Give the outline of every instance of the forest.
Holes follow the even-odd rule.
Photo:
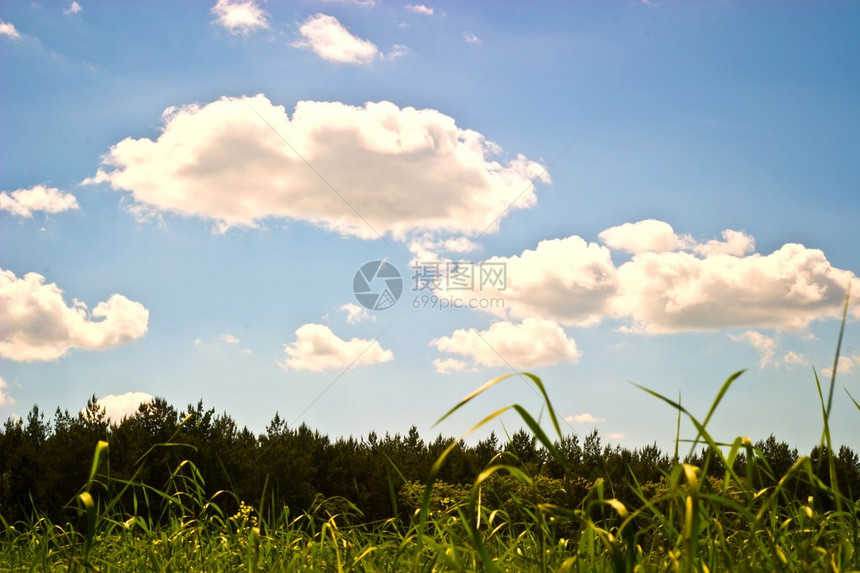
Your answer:
[[[107,458],[100,472],[115,484],[132,479],[154,491],[162,491],[175,479],[178,466],[190,462],[205,499],[229,491],[219,501],[227,514],[237,511],[241,503],[253,503],[261,511],[300,513],[333,506],[348,507],[364,524],[395,518],[409,519],[420,506],[424,484],[436,459],[452,445],[436,476],[433,501],[464,499],[477,476],[492,463],[513,466],[532,478],[530,486],[499,472],[485,482],[487,503],[504,504],[513,494],[539,502],[552,502],[576,508],[601,479],[608,494],[628,505],[639,503],[642,492],[657,496],[665,486],[670,469],[679,461],[654,445],[632,450],[604,443],[596,429],[585,436],[570,434],[553,443],[565,464],[539,443],[532,433],[523,428],[502,439],[494,433],[472,445],[441,435],[425,440],[414,426],[405,434],[329,438],[303,424],[292,428],[276,413],[261,436],[239,427],[228,413],[217,414],[200,401],[180,410],[160,398],[140,405],[135,414],[112,425],[94,395],[79,414],[57,409],[51,418],[35,405],[25,419],[7,419],[0,432],[0,515],[7,524],[44,515],[57,524],[76,518],[76,498],[91,469],[94,449],[99,441],[107,442]],[[798,450],[772,436],[755,442],[751,461],[742,450],[733,461],[733,471],[748,478],[747,486],[759,490],[775,486],[779,477],[785,476],[800,457]],[[848,445],[833,451],[839,490],[854,500],[860,493],[860,459]],[[704,469],[710,480],[721,480],[726,474],[722,456],[710,455],[707,447],[681,461]],[[825,462],[827,445],[814,447],[807,455],[818,478],[828,485],[832,477]],[[805,500],[810,494],[808,479],[798,479],[785,490],[796,500]],[[157,521],[167,514],[157,495],[146,504],[149,517]],[[130,489],[118,500],[125,511],[133,514],[138,503]]]

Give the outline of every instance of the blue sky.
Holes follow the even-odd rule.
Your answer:
[[[711,423],[718,439],[777,437],[806,450],[819,440],[821,423],[812,369],[830,372],[846,286],[860,294],[860,170],[854,141],[860,128],[860,7],[855,3],[616,2],[500,3],[348,1],[81,2],[5,2],[0,10],[0,151],[0,418],[26,414],[33,404],[79,410],[94,393],[116,418],[153,395],[179,406],[199,400],[260,433],[276,411],[293,424],[304,422],[332,436],[405,431],[414,423],[423,434],[459,434],[500,405],[516,402],[539,412],[536,392],[514,377],[437,429],[431,424],[470,390],[498,375],[525,370],[543,377],[567,431],[584,434],[597,427],[606,440],[632,448],[655,442],[668,449],[674,436],[675,413],[630,382],[676,397],[701,417],[729,374],[746,368]],[[835,440],[856,446],[860,417],[843,390],[860,397],[859,305],[850,308],[832,420]],[[366,309],[353,293],[354,274],[369,261],[386,261],[401,273],[403,291],[391,309]],[[443,273],[435,291],[416,289],[418,283],[435,271]],[[447,270],[457,261],[459,273],[476,273],[468,288]],[[504,268],[504,283],[479,280],[491,268]],[[378,294],[391,284],[376,278],[368,287]],[[508,431],[520,426],[515,418],[502,419]]]

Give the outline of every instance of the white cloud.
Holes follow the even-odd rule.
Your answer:
[[[295,47],[310,49],[324,60],[344,63],[365,64],[370,63],[381,53],[374,43],[351,34],[333,15],[317,14],[310,17],[300,26],[299,31],[304,40],[291,44]]]
[[[661,252],[672,251],[684,248],[693,242],[689,236],[681,237],[676,235],[671,225],[665,222],[652,219],[631,223],[627,223],[604,230],[598,236],[607,246],[614,250],[622,250],[633,253],[652,252]]]
[[[384,55],[384,58],[391,61],[406,55],[409,53],[409,49],[407,46],[400,44],[395,44],[389,52]]]
[[[625,434],[620,432],[613,432],[608,435],[608,438],[620,441],[623,441],[625,438]]]
[[[218,0],[211,10],[213,14],[217,17],[215,21],[234,35],[240,34],[245,35],[257,29],[264,29],[269,28],[268,15],[254,0]]]
[[[36,210],[48,213],[56,213],[80,208],[74,195],[60,191],[59,189],[42,185],[36,185],[28,189],[20,189],[10,192],[0,192],[0,211],[4,210],[21,217],[30,218]]]
[[[0,20],[0,36],[6,36],[13,39],[19,39],[20,35],[13,24]]]
[[[135,203],[156,212],[166,211],[215,219],[221,231],[237,226],[255,226],[266,217],[283,217],[308,221],[343,234],[372,239],[385,232],[399,239],[417,231],[475,234],[498,229],[498,216],[526,189],[513,208],[528,208],[537,202],[531,179],[550,180],[543,166],[520,155],[504,164],[491,159],[501,149],[476,131],[458,128],[453,118],[431,109],[400,108],[390,102],[368,103],[360,107],[334,102],[298,102],[291,119],[282,106],[274,106],[264,95],[249,98],[224,98],[208,104],[166,109],[164,130],[156,140],[127,138],[113,146],[102,162],[107,166],[84,184],[108,182],[114,190],[129,190]],[[307,164],[324,177],[330,188]]]
[[[781,358],[781,362],[785,364],[792,365],[805,365],[809,363],[809,360],[804,356],[800,354],[793,351],[787,351],[785,355]]]
[[[375,0],[323,0],[323,2],[330,3],[350,4],[358,6],[367,7],[371,7],[375,6]]]
[[[223,341],[229,344],[237,344],[239,343],[239,339],[233,335],[228,333],[226,333],[221,337],[222,341]]]
[[[492,367],[509,365],[515,369],[534,368],[564,362],[577,362],[581,354],[572,338],[568,338],[564,331],[557,323],[539,318],[528,318],[521,323],[501,322],[493,323],[488,329],[480,332],[476,328],[456,330],[450,337],[445,336],[432,340],[430,344],[441,352],[459,355],[470,359],[475,367]],[[436,364],[438,372],[441,368],[454,369],[460,365],[453,362],[443,362]]]
[[[97,399],[99,407],[104,408],[107,418],[114,424],[118,424],[126,417],[132,417],[137,411],[140,405],[152,402],[154,397],[146,392],[127,392],[119,395],[109,394]]]
[[[77,14],[83,11],[83,9],[77,1],[73,1],[68,8],[63,10],[63,14]]]
[[[463,36],[465,41],[470,44],[479,45],[483,44],[478,36],[471,32],[465,31],[467,32],[463,32]]]
[[[404,8],[409,11],[419,14],[423,15],[432,16],[434,13],[434,8],[421,4],[415,4],[411,5],[405,5]]]
[[[720,330],[724,328],[794,330],[808,327],[813,321],[839,317],[846,287],[851,282],[853,292],[860,292],[860,280],[850,271],[833,268],[822,251],[797,244],[788,244],[768,255],[753,253],[746,255],[726,254],[748,250],[754,239],[742,233],[724,232],[725,241],[698,244],[687,237],[676,235],[669,224],[620,225],[599,235],[616,249],[638,251],[628,261],[618,267],[612,262],[610,249],[575,236],[542,241],[534,249],[509,257],[493,257],[480,264],[501,263],[506,271],[506,288],[482,287],[482,296],[503,298],[505,306],[485,309],[497,316],[512,318],[542,317],[568,325],[589,326],[608,318],[621,320],[621,331],[653,334],[692,331]],[[850,311],[853,318],[860,318],[860,304],[855,298]]]
[[[434,369],[439,373],[444,374],[452,372],[465,371],[473,371],[474,369],[467,362],[452,358],[440,359],[438,358],[433,360]]]
[[[0,406],[7,406],[16,404],[16,402],[9,394],[4,391],[8,386],[8,384],[4,378],[0,375]]]
[[[764,368],[774,356],[776,345],[776,340],[761,333],[756,331],[749,330],[736,335],[729,334],[729,338],[734,341],[748,344],[754,348],[760,355],[760,368]]]
[[[100,350],[133,341],[147,333],[149,312],[143,305],[118,294],[111,295],[107,301],[98,303],[89,313],[85,304],[75,299],[71,307],[66,305],[63,296],[63,291],[54,283],[45,284],[45,277],[36,273],[28,273],[18,279],[13,272],[0,269],[0,356],[17,361],[44,361],[58,359],[74,348]]]
[[[860,281],[850,272],[832,267],[820,250],[807,248],[798,244],[787,244],[767,256],[755,253],[748,256],[714,255],[701,258],[687,252],[641,253],[618,269],[619,291],[613,307],[615,314],[632,318],[634,331],[656,333],[727,328],[773,328],[783,330],[804,328],[815,320],[838,317],[847,284],[853,281],[855,293],[860,286]],[[860,305],[854,305],[854,316],[860,316]]]
[[[346,319],[349,324],[356,324],[369,318],[375,321],[375,317],[371,317],[371,316],[364,307],[352,303],[348,303],[339,307],[339,310],[344,311],[348,314]]]
[[[310,323],[302,326],[296,330],[296,342],[284,346],[287,357],[281,365],[285,368],[296,370],[307,370],[317,372],[329,369],[341,369],[351,366],[356,367],[386,362],[393,359],[393,352],[382,348],[377,340],[353,338],[347,341],[336,336],[327,326]]]
[[[701,255],[708,256],[723,254],[736,256],[740,257],[752,253],[755,249],[755,242],[753,237],[741,231],[727,229],[722,232],[723,240],[709,240],[707,243],[695,246],[693,250]]]
[[[609,302],[619,288],[615,270],[608,248],[592,243],[588,243],[578,236],[572,236],[567,238],[541,241],[534,250],[527,250],[518,256],[491,258],[484,262],[484,267],[491,265],[503,265],[506,277],[506,288],[483,288],[483,296],[504,298],[505,303],[505,313],[520,319],[535,316],[551,318],[564,324],[584,326],[597,323],[605,316]]]
[[[855,369],[860,369],[860,354],[856,354],[854,355],[840,355],[837,366],[837,376],[849,374],[855,372]],[[831,377],[833,372],[832,366],[821,369],[822,374],[826,377]]]
[[[574,423],[598,423],[605,422],[607,418],[598,418],[587,412],[579,414],[566,416],[565,419],[567,422]]]

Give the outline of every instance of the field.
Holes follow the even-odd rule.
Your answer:
[[[470,432],[510,410],[517,413],[550,458],[566,469],[565,488],[546,494],[549,482],[509,456],[497,455],[468,487],[455,488],[436,479],[459,441],[454,441],[437,457],[424,484],[411,482],[401,492],[401,504],[412,499],[412,516],[367,522],[356,505],[343,498],[318,499],[309,510],[295,513],[261,499],[245,500],[228,490],[207,495],[201,472],[190,459],[177,463],[163,489],[145,484],[138,473],[126,478],[112,477],[108,463],[109,443],[102,441],[96,447],[88,479],[73,501],[79,519],[56,524],[43,514],[12,523],[1,520],[0,568],[5,571],[235,571],[704,571],[860,571],[860,502],[856,491],[842,491],[828,425],[836,372],[826,386],[814,375],[820,399],[821,445],[817,459],[801,455],[785,470],[777,473],[761,450],[745,437],[722,442],[708,432],[708,421],[741,371],[726,379],[705,417],[697,418],[676,401],[643,388],[681,417],[686,417],[697,430],[690,452],[702,444],[704,456],[680,458],[677,449],[688,444],[678,438],[674,458],[658,482],[641,483],[631,469],[627,484],[637,499],[623,501],[610,496],[603,479],[595,479],[580,498],[572,493],[580,485],[559,445],[564,442],[555,412],[539,377],[523,374],[543,396],[549,417],[549,435],[527,410],[515,404],[486,416]],[[495,378],[463,399],[443,419],[510,377]],[[151,448],[144,457],[159,449],[177,447],[170,441]],[[720,477],[713,477],[714,467],[724,468]]]

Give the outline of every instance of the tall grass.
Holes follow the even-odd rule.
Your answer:
[[[531,374],[521,375],[540,392],[549,421],[547,430],[524,408],[516,403],[488,414],[464,434],[463,438],[508,412],[515,412],[550,457],[567,470],[566,487],[554,500],[531,498],[526,492],[539,490],[540,476],[531,475],[509,455],[497,455],[466,490],[447,489],[435,479],[458,442],[453,440],[434,463],[425,483],[409,485],[409,493],[417,500],[414,518],[365,523],[358,507],[343,499],[320,499],[308,510],[297,514],[266,504],[265,496],[255,504],[226,490],[207,496],[201,474],[190,460],[179,463],[162,489],[143,484],[138,472],[125,480],[110,475],[108,443],[97,443],[89,477],[72,503],[78,508],[79,520],[59,525],[37,515],[27,522],[8,523],[0,517],[0,569],[7,571],[234,571],[680,571],[860,571],[860,500],[840,490],[829,426],[841,339],[841,331],[827,396],[815,372],[822,423],[821,444],[830,479],[825,483],[810,457],[801,457],[782,475],[775,475],[762,452],[743,436],[721,442],[707,428],[719,404],[743,372],[734,373],[724,381],[705,416],[700,419],[678,401],[641,386],[643,391],[673,409],[695,427],[690,452],[703,444],[707,452],[696,465],[679,459],[680,434],[676,438],[674,461],[659,483],[642,484],[631,471],[629,482],[635,500],[618,500],[604,481],[597,479],[582,498],[572,495],[577,479],[559,446],[564,439],[555,410],[541,379]],[[439,423],[513,376],[497,377],[468,395],[441,417]],[[502,479],[507,485],[504,503],[490,493]],[[171,439],[145,453],[138,466],[157,448],[182,448]],[[726,470],[720,479],[707,475],[714,463]],[[238,505],[238,511],[229,516],[221,507]],[[758,489],[762,471],[771,485]],[[398,500],[392,484],[392,505]]]

